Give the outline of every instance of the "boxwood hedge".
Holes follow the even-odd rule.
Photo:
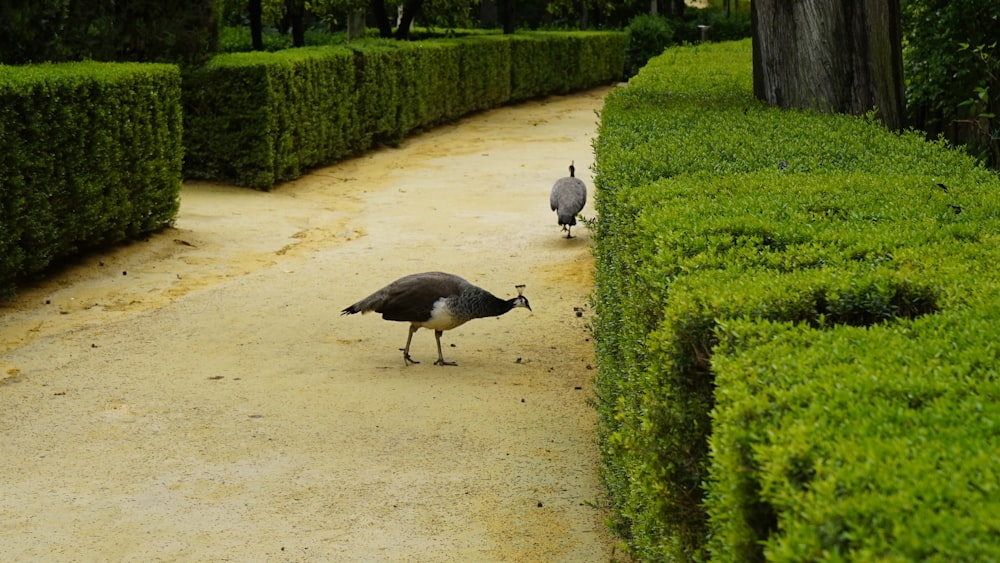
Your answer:
[[[454,120],[470,113],[544,95],[567,93],[619,80],[624,63],[625,34],[618,32],[561,33],[553,32],[509,35],[476,35],[462,38],[404,42],[368,39],[341,46],[310,47],[270,53],[220,54],[208,64],[184,73],[185,159],[184,169],[186,177],[221,180],[261,189],[301,176],[305,171],[367,149],[377,143],[397,144],[411,132]]]
[[[998,306],[999,179],[963,153],[910,132],[893,134],[867,118],[765,108],[752,97],[750,43],[744,41],[669,49],[606,100],[595,150],[596,209],[595,252],[597,258],[594,331],[599,365],[597,382],[603,473],[616,512],[614,526],[641,560],[719,560],[972,559],[971,554],[996,554],[998,520],[990,517],[1000,496],[1000,458],[982,454],[996,449],[994,371],[997,331],[985,327]],[[943,525],[949,512],[970,526],[945,543]],[[945,397],[924,388],[952,388]],[[961,430],[940,430],[943,423],[963,426]],[[958,457],[971,459],[967,474]]]
[[[183,149],[181,145],[180,74],[176,66],[82,62],[23,66],[0,66],[0,294],[11,294],[16,280],[38,274],[57,259],[88,247],[118,242],[171,224],[178,210]]]

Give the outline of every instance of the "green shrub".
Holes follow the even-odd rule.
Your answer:
[[[673,30],[670,23],[665,17],[647,14],[640,14],[632,19],[626,28],[627,44],[625,58],[625,79],[635,76],[648,60],[663,53],[664,49],[673,44]]]
[[[675,27],[673,37],[674,44],[691,44],[698,43],[704,40],[716,42],[725,41],[735,41],[751,38],[751,22],[749,10],[744,13],[731,13],[727,16],[726,10],[719,8],[703,8],[705,9],[686,10],[684,20],[673,20]],[[703,25],[708,27],[703,31]]]
[[[218,44],[218,53],[253,52],[251,32],[245,27],[224,26],[220,29]],[[307,28],[304,32],[305,45],[310,47],[330,45],[343,45],[346,40],[346,34],[341,32],[334,33]],[[292,37],[290,33],[282,34],[269,28],[263,31],[262,36],[265,51],[272,52],[292,48]]]

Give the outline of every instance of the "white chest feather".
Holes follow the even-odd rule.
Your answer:
[[[455,317],[447,310],[445,298],[440,298],[434,304],[432,308],[429,320],[419,323],[415,323],[424,328],[443,331],[452,329],[466,322]]]

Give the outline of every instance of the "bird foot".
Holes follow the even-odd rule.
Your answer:
[[[412,359],[409,354],[404,351],[404,365],[415,364],[419,364],[420,362]],[[402,350],[404,349],[399,349]]]
[[[448,366],[456,366],[459,365],[455,362],[448,362],[442,359],[435,361],[435,365]]]

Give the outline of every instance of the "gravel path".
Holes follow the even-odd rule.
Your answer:
[[[592,262],[589,231],[582,224],[565,240],[548,205],[548,190],[572,162],[588,186],[599,110],[608,88],[485,112],[311,174],[267,193],[204,183],[186,183],[176,226],[140,242],[83,257],[0,305],[0,549],[4,561],[611,561],[616,547],[605,529],[594,439],[595,411],[587,405],[595,372],[588,328]],[[444,335],[445,355],[458,367],[436,367],[433,333],[422,329],[414,337],[411,353],[422,364],[405,367],[401,355],[408,325],[384,321],[376,315],[340,317],[339,310],[403,274],[431,270],[452,271],[506,299],[523,283],[534,312],[519,308],[499,318],[475,320]]]

